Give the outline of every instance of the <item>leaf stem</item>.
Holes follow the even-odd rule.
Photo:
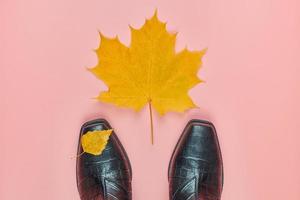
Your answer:
[[[151,134],[151,143],[153,146],[154,142],[154,138],[153,125],[153,120],[152,107],[151,100],[149,100],[149,106],[150,116],[150,120]]]
[[[69,158],[73,159],[81,157],[85,152],[84,151],[79,154],[75,156],[72,156]]]

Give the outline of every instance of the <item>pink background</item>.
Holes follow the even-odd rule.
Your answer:
[[[222,200],[300,200],[300,129],[299,124],[300,108],[299,104],[300,98],[300,60],[300,0],[214,0],[174,1],[132,0],[128,1],[72,0],[0,0],[0,128],[0,200],[28,200],[79,200],[75,177],[75,159],[78,137],[81,123],[99,117],[107,118],[116,131],[124,145],[130,158],[133,170],[133,191],[135,200],[168,200],[167,168],[171,153],[178,138],[187,121],[195,117],[211,120],[217,128],[224,160],[225,182]],[[155,113],[154,121],[155,131],[155,146],[150,146],[149,133],[149,115],[147,107],[139,113],[96,102],[91,99],[106,87],[84,68],[96,65],[97,59],[92,50],[99,45],[98,30],[109,36],[119,35],[121,41],[128,44],[130,40],[129,24],[138,27],[143,24],[145,17],[151,17],[156,7],[159,17],[168,23],[168,29],[179,31],[178,40],[178,50],[186,45],[191,49],[209,48],[204,60],[204,66],[199,75],[207,82],[191,89],[190,94],[201,108],[181,114],[170,113],[161,118]]]

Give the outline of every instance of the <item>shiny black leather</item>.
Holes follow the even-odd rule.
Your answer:
[[[132,173],[130,163],[126,153],[115,133],[113,132],[110,137],[107,145],[102,154],[98,156],[86,153],[84,153],[77,158],[77,165],[76,169],[77,177],[77,185],[81,200],[132,200],[131,185]],[[89,131],[98,130],[103,130],[112,129],[108,122],[102,119],[97,119],[86,123],[81,127],[80,137]],[[79,141],[78,150],[78,155],[82,154],[82,148]]]
[[[220,200],[223,184],[223,169],[221,153],[216,132],[212,123],[200,120],[191,120],[186,126],[176,146],[170,161],[168,174],[169,184],[169,194],[170,200]]]

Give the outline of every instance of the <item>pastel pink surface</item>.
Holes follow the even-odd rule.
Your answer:
[[[33,200],[75,200],[79,198],[76,186],[75,169],[75,158],[79,132],[82,123],[95,118],[104,117],[111,123],[124,145],[130,158],[133,170],[133,192],[135,200],[168,200],[167,168],[171,153],[179,136],[187,121],[192,118],[198,118],[210,120],[215,124],[220,140],[224,163],[225,181],[222,200],[300,200],[300,133],[299,122],[300,108],[299,79],[300,67],[299,55],[300,49],[300,2],[296,0],[284,1],[276,0],[178,1],[169,1],[131,0],[127,1],[29,0],[0,0],[0,92],[0,150],[1,154],[0,173],[0,200],[28,199]],[[197,86],[189,92],[200,108],[182,114],[170,113],[163,117],[154,116],[155,136],[155,146],[150,146],[149,125],[149,115],[147,107],[139,113],[96,102],[92,98],[101,90],[106,89],[105,85],[84,68],[96,65],[97,59],[92,49],[97,47],[99,42],[97,29],[109,36],[118,35],[125,44],[129,44],[130,38],[129,24],[137,28],[143,24],[145,17],[151,17],[156,7],[159,17],[168,23],[168,29],[178,31],[178,51],[186,45],[191,49],[201,49],[208,47],[203,66],[199,74],[206,82]]]

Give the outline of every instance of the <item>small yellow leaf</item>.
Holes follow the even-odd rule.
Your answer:
[[[81,141],[82,147],[84,152],[89,153],[95,155],[101,155],[102,152],[105,148],[107,144],[109,138],[112,132],[112,128],[108,130],[94,131],[90,131],[83,135],[82,134]]]

